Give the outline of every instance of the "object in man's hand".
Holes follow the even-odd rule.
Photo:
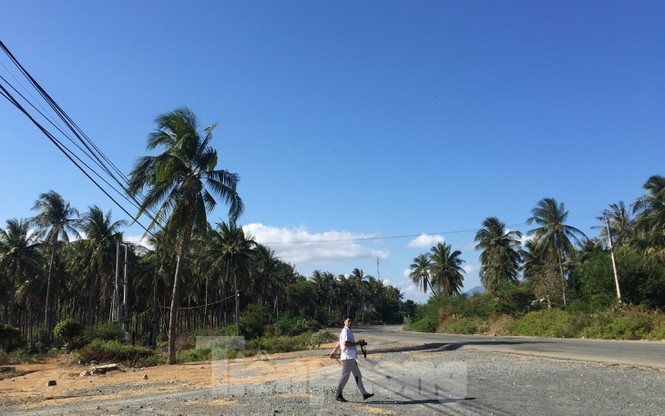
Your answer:
[[[363,354],[364,358],[367,358],[367,353],[365,349],[365,347],[367,344],[367,342],[363,340],[362,340],[358,342],[358,344],[361,348],[361,350]]]

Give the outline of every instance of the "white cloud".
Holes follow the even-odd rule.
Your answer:
[[[289,263],[300,265],[323,263],[329,263],[338,261],[360,259],[387,259],[391,254],[386,250],[372,248],[362,244],[366,240],[371,241],[375,235],[360,234],[344,231],[330,231],[319,233],[312,233],[305,227],[275,227],[264,225],[260,223],[253,223],[242,227],[248,237],[251,236],[256,241],[273,249],[279,258]]]
[[[403,281],[399,286],[400,291],[405,295],[405,299],[410,299],[417,303],[426,303],[429,298],[432,294],[430,291],[423,293],[418,286],[416,286],[413,282],[409,280],[408,282]]]
[[[151,250],[155,248],[149,243],[149,242],[147,237],[143,239],[143,235],[140,235],[136,236],[124,236],[124,240],[128,242],[133,244],[142,246],[147,248]]]
[[[412,248],[430,248],[438,243],[442,243],[446,240],[442,235],[436,235],[422,234],[415,239],[410,241],[407,245],[407,247]]]
[[[525,235],[524,233],[520,239],[520,242],[522,247],[525,247],[526,243],[533,240],[534,239],[534,235],[529,235],[525,233]]]

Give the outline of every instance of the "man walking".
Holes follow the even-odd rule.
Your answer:
[[[342,402],[347,402],[342,393],[345,386],[349,378],[350,374],[354,375],[358,387],[365,400],[373,396],[373,393],[368,393],[365,389],[362,380],[362,376],[360,370],[356,361],[357,357],[357,350],[356,345],[365,345],[365,340],[361,339],[356,342],[351,328],[353,324],[353,316],[345,316],[344,321],[344,328],[340,331],[339,342],[335,346],[329,357],[333,358],[338,346],[341,352],[340,357],[342,364],[342,374],[337,389],[336,396],[336,400]]]

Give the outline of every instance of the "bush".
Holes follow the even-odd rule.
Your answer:
[[[178,351],[177,356],[177,362],[188,362],[207,361],[211,360],[212,356],[212,350],[208,348],[194,348],[181,351]]]
[[[20,347],[23,345],[23,339],[21,333],[19,329],[9,325],[5,324],[0,324],[0,349],[8,352]]]
[[[436,297],[431,297],[425,305],[417,305],[414,311],[412,318],[405,318],[405,330],[434,333],[439,325],[441,312],[450,309],[450,305],[446,304],[446,299],[442,296],[434,296]]]
[[[335,340],[338,338],[331,334],[323,332],[309,332],[294,336],[261,337],[246,342],[246,347],[247,353],[244,355],[251,355],[255,351],[259,351],[267,353],[274,353],[298,351],[316,348],[322,343]]]
[[[0,349],[0,365],[3,365],[12,364],[10,357],[4,350]]]
[[[485,321],[477,317],[463,317],[459,318],[451,317],[442,322],[437,331],[438,332],[453,334],[467,334],[471,335],[475,334],[484,333],[488,325]]]
[[[129,366],[144,366],[154,362],[155,353],[149,348],[124,344],[117,341],[104,341],[100,339],[95,339],[89,344],[79,350],[78,354],[82,362],[90,363],[94,361],[99,363],[104,362],[119,362]]]
[[[414,321],[408,318],[405,319],[405,329],[409,331],[421,332],[432,333],[436,332],[438,325],[438,318],[435,316],[428,315],[418,320]]]
[[[638,340],[645,339],[652,330],[652,324],[651,319],[647,316],[643,315],[628,314],[630,315],[625,315],[617,316],[611,324],[609,329],[615,336],[612,338],[619,339]]]
[[[320,325],[318,321],[304,318],[282,317],[274,324],[274,328],[277,334],[282,335],[295,336],[303,333],[316,331],[320,329]]]
[[[96,339],[104,341],[123,341],[125,335],[122,329],[119,324],[115,323],[104,323],[95,325],[93,328],[86,330],[86,338],[91,341]]]
[[[580,334],[585,337],[601,339],[627,339],[631,340],[652,338],[654,335],[652,331],[655,329],[654,320],[654,314],[653,316],[636,308],[630,308],[626,310],[614,312],[613,311],[601,313],[591,316],[589,325]]]
[[[235,336],[236,334],[236,329],[235,324],[226,324],[221,326],[220,326],[217,331],[218,336],[219,335],[226,336]]]
[[[661,316],[653,323],[653,328],[651,332],[648,337],[648,339],[653,340],[665,340],[665,317]]]
[[[268,309],[264,305],[258,304],[252,304],[240,315],[240,329],[242,334],[248,339],[253,339],[262,336],[264,332],[264,325],[269,322],[270,316]]]
[[[52,333],[58,338],[62,339],[65,344],[65,349],[70,350],[85,345],[83,334],[84,328],[81,323],[74,319],[67,319],[57,323]]]
[[[501,336],[510,335],[509,327],[513,326],[518,319],[514,317],[509,315],[499,315],[491,318],[488,324],[489,325],[486,331],[486,335],[495,336]]]
[[[533,336],[540,337],[560,337],[571,338],[576,336],[582,323],[575,314],[565,311],[557,309],[546,309],[538,311],[533,311],[528,313],[520,320],[510,327],[510,332],[515,335]]]

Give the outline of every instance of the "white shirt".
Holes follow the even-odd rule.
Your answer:
[[[357,350],[355,345],[350,347],[345,347],[345,341],[355,342],[352,330],[345,326],[341,331],[339,341],[340,342],[341,360],[349,360],[357,358]]]

